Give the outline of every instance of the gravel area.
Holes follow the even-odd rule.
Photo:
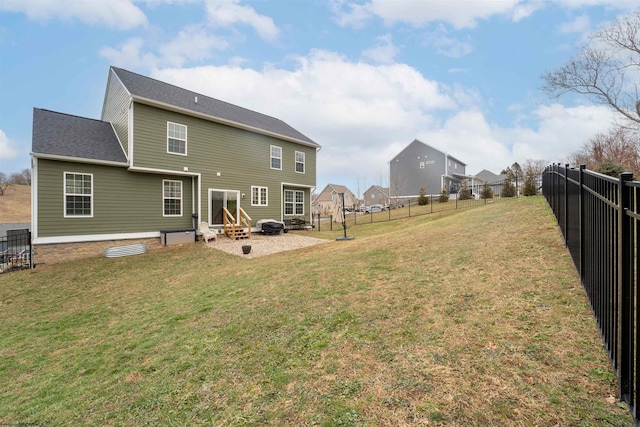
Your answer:
[[[207,243],[208,247],[246,258],[255,258],[280,252],[288,251],[329,242],[332,240],[321,239],[289,233],[283,233],[273,236],[267,236],[256,233],[252,233],[250,239],[240,240],[235,241],[223,235],[218,235],[217,241]],[[243,245],[251,245],[251,250],[249,254],[243,255],[242,248]]]

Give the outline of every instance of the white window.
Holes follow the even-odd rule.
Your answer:
[[[182,216],[182,181],[163,180],[163,216],[167,217],[172,216]]]
[[[305,173],[305,154],[304,152],[296,151],[295,154],[295,171],[298,173]]]
[[[284,201],[285,215],[304,215],[304,191],[294,190],[284,190]]]
[[[270,146],[270,165],[271,169],[275,169],[280,170],[282,169],[282,148],[278,146],[272,146],[274,145]]]
[[[64,217],[93,217],[93,175],[80,173],[64,172],[64,178],[65,182],[64,187]]]
[[[187,126],[171,122],[167,122],[167,152],[172,154],[187,155]]]
[[[252,193],[251,206],[268,206],[268,188],[264,187],[252,186],[251,189]]]
[[[454,165],[454,169],[457,170],[458,166],[458,165],[456,162]]]

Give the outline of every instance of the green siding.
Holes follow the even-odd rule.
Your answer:
[[[316,149],[264,135],[186,115],[160,109],[146,105],[134,103],[133,166],[139,167],[178,171],[182,172],[186,166],[189,173],[200,173],[202,177],[202,218],[206,219],[208,215],[209,188],[239,191],[247,197],[240,201],[242,207],[254,221],[267,218],[278,219],[282,217],[282,182],[303,186],[315,186],[316,174]],[[187,156],[176,155],[167,153],[167,121],[187,125]],[[251,186],[268,187],[268,207],[251,207]],[[270,170],[270,145],[282,147],[282,170]],[[305,174],[295,173],[295,151],[305,152]],[[305,189],[305,216],[309,218],[310,191]]]
[[[102,120],[111,122],[113,126],[126,155],[128,155],[128,114],[130,99],[129,95],[121,83],[114,74],[110,72],[105,98],[105,102],[102,114]]]
[[[124,233],[155,232],[165,229],[184,228],[193,228],[192,216],[192,179],[188,177],[160,175],[130,172],[123,168],[54,161],[40,159],[37,166],[38,194],[38,237]],[[85,173],[93,174],[93,218],[64,218],[64,172]],[[183,211],[181,217],[163,217],[163,179],[179,180],[183,182]]]

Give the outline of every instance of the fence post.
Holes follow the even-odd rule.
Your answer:
[[[626,212],[631,206],[631,199],[630,194],[625,188],[625,183],[633,179],[633,173],[623,173],[619,175],[618,192],[618,257],[617,261],[618,267],[618,292],[620,316],[618,325],[620,352],[620,398],[627,402],[632,402],[630,394],[632,390],[632,383],[634,372],[634,320],[632,316],[634,312],[634,293],[631,269],[633,262],[633,252],[631,231],[633,222]]]
[[[584,280],[586,274],[585,269],[585,238],[584,233],[585,233],[584,190],[583,186],[584,184],[584,170],[586,169],[586,165],[583,164],[579,166],[579,189],[578,193],[579,201],[578,199],[579,213],[579,233],[578,233],[580,241],[579,244],[579,249],[580,253],[579,256],[580,264],[579,269],[581,280]]]
[[[332,231],[333,219],[333,214],[330,214],[330,231]]]
[[[568,186],[568,174],[569,164],[565,164],[564,173],[564,226],[565,244],[568,248],[569,239],[568,224],[569,212],[568,214],[569,206],[568,201],[569,197]]]
[[[409,207],[408,212],[408,216],[411,217],[411,211],[410,213],[411,207],[411,199],[409,199],[408,202]]]

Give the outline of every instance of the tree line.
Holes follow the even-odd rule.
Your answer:
[[[16,172],[8,175],[0,171],[0,196],[2,196],[6,190],[10,185],[31,185],[31,169],[25,168],[20,172]]]

